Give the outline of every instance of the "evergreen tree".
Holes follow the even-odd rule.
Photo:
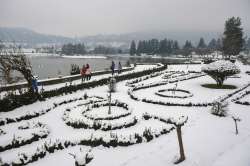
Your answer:
[[[191,41],[186,40],[188,41],[185,42],[185,46],[184,44],[183,48],[182,52],[183,50],[183,55],[187,56],[190,55],[193,49],[193,47]]]
[[[222,41],[219,37],[216,42],[216,49],[219,51],[223,50],[222,49]]]
[[[179,47],[178,41],[175,40],[173,44],[173,52],[171,53],[176,54],[177,54],[180,48]]]
[[[130,48],[130,55],[135,55],[136,53],[136,45],[134,39],[131,43]]]
[[[205,43],[204,38],[201,37],[197,46],[197,48],[202,49],[206,48],[206,44]]]
[[[174,51],[175,50],[179,50],[180,48],[178,43],[179,42],[175,40],[173,46]]]
[[[216,40],[214,38],[209,42],[208,47],[208,48],[214,51],[216,50],[217,44]]]
[[[139,55],[144,52],[143,49],[143,42],[141,41],[139,41],[137,47],[136,54]]]
[[[186,40],[185,45],[184,44],[183,49],[192,49],[193,47],[191,41]]]
[[[167,51],[167,39],[163,39],[165,40],[161,40],[159,44],[159,52],[158,50],[159,54],[165,54]]]
[[[225,23],[224,35],[223,40],[223,51],[224,55],[229,55],[227,56],[234,55],[238,55],[239,53],[242,49],[244,41],[243,36],[243,30],[241,27],[241,20],[239,17],[235,18],[236,17],[230,17]]]

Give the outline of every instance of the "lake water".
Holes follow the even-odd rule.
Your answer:
[[[65,76],[70,75],[71,64],[76,64],[81,68],[84,64],[88,63],[90,66],[92,71],[104,70],[110,68],[111,62],[113,60],[117,66],[119,61],[121,62],[122,66],[127,66],[127,62],[134,63],[159,63],[182,62],[186,60],[175,59],[169,58],[171,59],[164,59],[145,57],[132,57],[120,55],[111,55],[107,56],[107,58],[98,59],[88,58],[64,58],[60,56],[35,56],[29,55],[28,57],[32,65],[32,70],[34,75],[36,75],[41,79],[52,78],[60,76],[58,75]]]
[[[80,68],[85,64],[89,64],[92,71],[96,71],[101,70],[108,69],[111,64],[112,59],[92,59],[86,58],[88,59],[82,58],[65,58],[57,56],[39,56],[37,57],[31,57],[29,58],[32,65],[32,68],[34,75],[38,75],[40,80],[41,79],[48,78],[57,77],[60,75],[64,76],[69,75],[70,75],[71,65],[71,64],[75,64],[79,66]],[[125,59],[115,59],[115,62],[117,65],[120,60],[123,66],[127,63]]]

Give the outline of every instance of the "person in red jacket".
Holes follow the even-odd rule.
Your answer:
[[[86,79],[87,81],[91,79],[91,70],[89,64],[86,64],[86,73],[85,71]]]
[[[84,64],[80,72],[82,78],[82,82],[85,81],[86,75],[86,68]]]

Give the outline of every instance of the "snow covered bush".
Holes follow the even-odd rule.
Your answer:
[[[232,75],[240,73],[240,70],[236,65],[229,61],[224,60],[220,60],[209,64],[202,67],[202,71],[207,74],[215,80],[217,84],[217,86],[222,86],[224,81],[228,78],[226,77],[232,76]]]
[[[227,102],[223,102],[219,100],[214,102],[213,102],[211,110],[211,113],[218,116],[226,116],[228,111],[228,104]]]
[[[108,87],[110,92],[115,92],[116,90],[116,79],[113,77],[111,77],[108,83]]]
[[[75,161],[75,166],[86,166],[86,164],[88,164],[94,157],[92,153],[91,149],[84,153],[80,147],[80,152],[75,154],[71,154],[70,152],[70,156],[71,155],[74,157]]]
[[[10,132],[5,135],[8,135],[8,139],[5,139],[5,141],[0,142],[0,152],[15,148],[19,148],[20,147],[34,142],[47,137],[49,134],[50,133],[48,128],[47,125],[43,124],[39,122],[35,123],[36,122],[30,123],[27,122],[27,123],[20,126],[15,130],[13,129],[14,130],[14,134],[12,133]],[[11,135],[13,134],[13,136]]]

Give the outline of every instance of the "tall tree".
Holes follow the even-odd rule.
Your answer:
[[[222,41],[219,37],[216,42],[216,49],[219,51],[223,50],[222,49]]]
[[[206,44],[204,40],[205,39],[201,37],[197,46],[197,48],[202,49],[206,48]]]
[[[217,44],[216,39],[213,38],[209,43],[208,46],[208,48],[214,51],[216,50],[216,46]]]
[[[183,49],[182,52],[183,50],[183,55],[187,56],[190,55],[193,49],[193,45],[192,45],[191,41],[186,40],[184,47],[183,45]]]
[[[243,36],[243,28],[241,28],[241,20],[239,17],[235,18],[236,17],[230,17],[225,23],[224,35],[223,40],[223,51],[224,55],[230,56],[231,55],[238,55],[239,53],[242,49],[244,41]]]
[[[131,43],[130,48],[130,55],[135,55],[136,53],[136,45],[134,39]]]
[[[161,40],[159,44],[159,52],[158,50],[159,54],[165,54],[167,51],[167,39],[163,39],[165,40]]]
[[[143,45],[143,41],[139,41],[137,45],[136,54],[139,55],[142,53],[143,53],[143,48],[144,50]]]

